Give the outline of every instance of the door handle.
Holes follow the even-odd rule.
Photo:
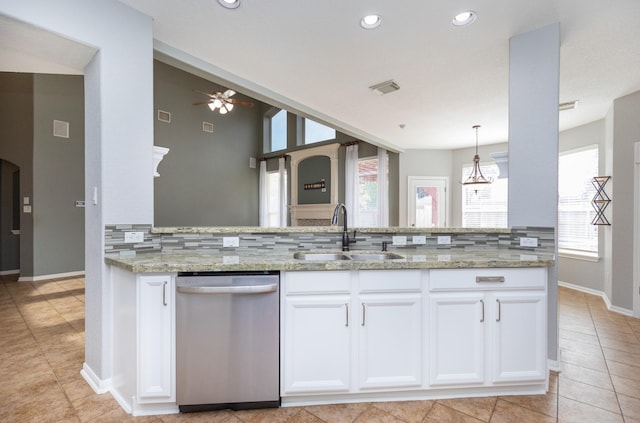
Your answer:
[[[496,300],[498,307],[498,315],[496,319],[496,322],[500,322],[501,318],[501,303],[499,299],[496,299]]]
[[[181,293],[190,294],[256,294],[276,292],[278,287],[277,283],[272,284],[239,286],[178,286],[177,291]]]
[[[480,321],[482,323],[484,322],[485,318],[485,307],[484,300],[481,299],[480,301],[482,309],[482,315]]]
[[[366,310],[365,303],[362,303],[362,326],[365,326],[365,322]]]
[[[345,323],[345,327],[348,327],[349,325],[349,308],[348,303],[345,303],[346,317]]]
[[[168,305],[166,299],[166,291],[167,283],[165,280],[163,283],[163,293],[162,291],[163,299],[163,306],[167,306]]]

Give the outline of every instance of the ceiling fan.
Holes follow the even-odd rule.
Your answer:
[[[231,111],[236,104],[247,107],[252,107],[255,105],[251,102],[230,98],[237,93],[229,88],[223,92],[208,93],[197,90],[192,90],[195,92],[209,97],[209,100],[192,103],[195,105],[199,105],[206,104],[213,112],[218,108],[221,115]]]

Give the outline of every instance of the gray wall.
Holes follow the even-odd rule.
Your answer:
[[[30,280],[43,276],[84,271],[84,209],[76,209],[73,201],[84,199],[84,143],[83,80],[82,76],[41,75],[10,73],[0,73],[0,124],[3,129],[0,147],[0,157],[17,165],[20,170],[20,202],[25,197],[29,197],[33,213],[20,213],[20,278]],[[70,139],[52,137],[54,119],[70,122]],[[6,241],[4,230],[1,235],[3,246]]]
[[[19,236],[12,233],[13,227],[13,214],[14,206],[19,207],[19,200],[14,205],[14,190],[13,183],[14,173],[19,172],[19,168],[10,162],[0,159],[0,261],[0,274],[4,274],[19,270],[20,266],[20,249]]]
[[[24,197],[33,197],[33,114],[33,74],[8,73],[4,72],[0,76],[0,130],[0,158],[14,163],[20,170],[20,200]],[[32,276],[34,271],[33,242],[33,215],[21,213],[20,218],[20,266],[21,274]],[[5,233],[0,235],[4,239]]]
[[[34,276],[84,271],[84,208],[75,206],[75,200],[84,200],[84,82],[82,76],[35,74],[34,79],[34,144],[33,169],[34,173],[33,216],[35,223],[33,251],[34,257]],[[69,138],[53,137],[53,120],[69,122]]]
[[[194,93],[193,89],[208,92],[220,91],[223,87],[160,62],[154,61],[154,99],[155,113],[160,109],[171,113],[171,123],[154,120],[154,144],[171,149],[157,168],[161,176],[155,179],[154,202],[155,226],[257,226],[259,222],[259,177],[258,168],[249,168],[249,157],[259,157],[262,146],[262,106],[258,104],[252,108],[237,106],[230,113],[223,115],[211,111],[206,105],[194,106],[194,102],[206,100],[204,96]],[[213,134],[202,131],[203,120],[213,124]],[[242,95],[236,94],[235,98],[243,99]]]

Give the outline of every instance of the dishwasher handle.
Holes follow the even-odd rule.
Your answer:
[[[278,287],[278,283],[270,283],[272,284],[256,285],[223,286],[177,286],[177,292],[188,294],[258,294],[276,292]]]

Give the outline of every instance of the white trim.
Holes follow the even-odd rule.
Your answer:
[[[112,384],[110,379],[105,380],[101,380],[89,366],[85,361],[82,369],[80,373],[81,375],[94,391],[98,394],[103,394],[109,392]]]
[[[632,293],[633,297],[633,309],[635,317],[640,317],[640,219],[638,215],[640,212],[640,142],[634,142],[634,198],[633,247],[632,281],[633,289]]]
[[[7,275],[18,274],[20,273],[20,269],[15,269],[11,270],[8,270],[0,271],[0,275]]]
[[[558,249],[558,257],[570,259],[580,260],[592,262],[599,262],[601,257],[596,253],[577,251],[579,250],[562,249]]]
[[[566,282],[558,281],[558,286],[561,286],[570,289],[601,297],[605,303],[608,310],[614,312],[628,316],[633,318],[633,314],[632,310],[627,309],[616,306],[613,306],[610,300],[604,292],[589,288],[584,287]]]
[[[559,360],[555,360],[547,359],[547,363],[548,369],[549,370],[559,373],[561,373],[561,368]],[[558,353],[558,358],[560,355],[560,353]]]
[[[72,277],[77,277],[86,275],[84,270],[82,271],[70,272],[64,273],[54,274],[35,276],[19,277],[18,282],[34,282],[47,280],[54,279],[58,279]]]

